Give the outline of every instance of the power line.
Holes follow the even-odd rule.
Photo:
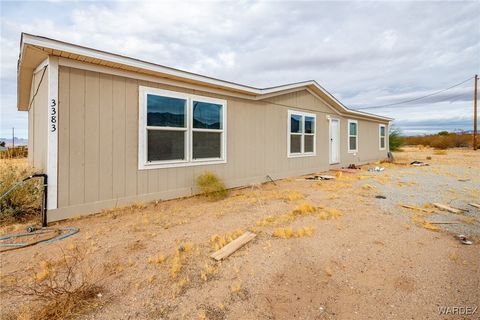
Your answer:
[[[451,89],[455,87],[459,86],[469,81],[475,77],[471,77],[461,82],[444,89],[435,92],[430,94],[412,99],[407,100],[395,103],[388,104],[384,105],[365,107],[361,108],[356,108],[356,110],[373,109],[394,106],[411,102],[423,99],[428,97],[433,96]]]

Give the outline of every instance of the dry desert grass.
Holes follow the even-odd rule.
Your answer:
[[[434,196],[451,197],[456,192],[461,202],[478,200],[479,194],[475,187],[480,180],[478,155],[469,150],[453,149],[442,155],[435,155],[433,149],[411,149],[397,154],[397,163],[374,164],[385,166],[384,173],[372,173],[363,168],[358,174],[343,174],[333,181],[288,179],[255,187],[231,191],[226,198],[214,202],[202,196],[148,204],[139,204],[86,217],[60,222],[56,226],[73,226],[81,229],[80,233],[64,241],[1,253],[0,265],[2,286],[14,277],[20,291],[28,289],[33,270],[37,280],[47,279],[61,252],[70,252],[69,248],[83,248],[85,253],[78,265],[83,271],[74,271],[75,276],[88,275],[87,279],[102,278],[102,282],[86,281],[90,285],[97,285],[65,310],[70,310],[63,317],[110,319],[276,319],[298,318],[321,319],[439,318],[437,305],[475,305],[480,301],[480,262],[479,238],[472,237],[476,244],[463,246],[439,224],[434,231],[427,223],[435,213],[424,197]],[[18,310],[38,311],[41,307],[33,295],[14,296],[4,292],[0,295],[1,317],[18,316]],[[218,263],[209,256],[240,235],[245,231],[255,232],[257,237],[225,260]],[[426,174],[458,183],[464,190],[431,190],[421,180]],[[418,210],[404,209],[396,202],[389,206],[382,205],[390,201],[374,198],[388,189],[417,205]],[[431,167],[411,167],[405,164],[414,159],[428,161]],[[479,223],[462,215],[469,230],[479,230]],[[462,184],[458,179],[467,177],[472,180]]]

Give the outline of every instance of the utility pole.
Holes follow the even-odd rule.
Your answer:
[[[477,124],[477,98],[478,76],[476,73],[475,77],[474,96],[474,123],[473,142],[473,150],[477,150],[478,141]]]
[[[15,131],[13,126],[12,128],[12,148],[15,148],[15,144],[14,141],[15,137],[15,133],[14,133]]]

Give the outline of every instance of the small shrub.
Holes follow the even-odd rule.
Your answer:
[[[0,225],[2,225],[16,221],[24,221],[36,214],[40,213],[43,189],[41,187],[41,178],[37,179],[32,179],[19,186],[9,194],[0,200]],[[0,196],[6,192],[19,181],[34,173],[34,169],[28,165],[25,159],[20,160],[14,159],[9,159],[0,161]]]
[[[404,140],[402,136],[401,137],[401,133],[400,129],[392,127],[390,130],[389,135],[389,150],[392,151],[398,151],[404,144]]]
[[[224,198],[227,196],[228,192],[224,184],[214,173],[206,171],[202,175],[198,176],[196,181],[198,186],[206,197],[212,200],[219,200]]]

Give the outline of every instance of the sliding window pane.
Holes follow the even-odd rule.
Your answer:
[[[302,131],[302,116],[298,115],[291,115],[291,117],[290,122],[291,120],[290,131],[292,133],[301,133]]]
[[[301,143],[302,135],[292,135],[294,134],[290,135],[290,153],[301,153]]]
[[[349,144],[350,142],[349,149],[352,150],[356,150],[357,148],[357,144],[356,146],[357,142],[356,137],[351,137],[353,136],[349,137]]]
[[[350,126],[350,130],[349,134],[352,135],[356,135],[357,133],[357,123],[354,123],[352,122],[348,125]]]
[[[308,153],[309,152],[314,152],[314,135],[305,135],[304,138],[304,152]]]
[[[305,119],[305,133],[314,133],[315,131],[315,118],[313,117],[306,116]]]
[[[148,130],[148,161],[180,160],[185,160],[185,131],[178,131],[156,130]]]
[[[381,141],[380,139],[381,143],[381,147],[382,149],[385,148],[385,137],[381,137]]]
[[[221,133],[213,132],[199,132],[193,131],[193,159],[219,158],[221,158]]]
[[[222,129],[223,126],[222,121],[222,111],[223,106],[219,104],[209,103],[205,102],[193,101],[193,128],[214,129]]]
[[[385,127],[381,126],[383,127],[380,127],[380,134],[383,138],[385,135]]]
[[[147,97],[147,125],[150,126],[175,127],[186,127],[185,117],[186,111],[186,100],[184,99],[174,98],[148,94]]]

